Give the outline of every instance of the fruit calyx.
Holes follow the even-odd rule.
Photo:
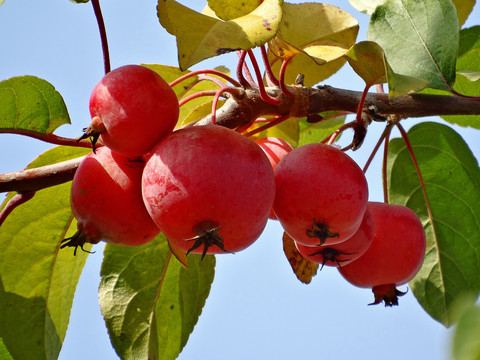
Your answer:
[[[217,246],[221,250],[226,253],[232,253],[224,248],[224,244],[223,237],[218,233],[221,227],[217,225],[210,221],[203,221],[194,227],[193,231],[196,235],[195,237],[184,240],[187,241],[193,241],[193,245],[187,250],[187,255],[192,251],[202,246],[203,244],[203,249],[201,259],[203,260],[209,248],[213,246]]]
[[[78,141],[76,142],[86,139],[90,138],[91,143],[93,152],[96,153],[96,144],[101,134],[106,132],[106,129],[104,125],[99,116],[94,116],[91,123],[88,127],[83,129],[84,134],[76,140]]]
[[[328,226],[324,219],[323,218],[322,222],[317,222],[315,218],[313,218],[313,224],[311,229],[307,229],[306,231],[306,235],[310,238],[318,238],[321,242],[317,245],[323,245],[328,238],[339,237],[339,234],[330,231]]]
[[[60,249],[62,249],[66,247],[74,247],[74,256],[76,256],[76,254],[78,247],[80,247],[82,251],[91,254],[95,253],[95,251],[89,251],[84,249],[83,246],[87,243],[93,243],[85,232],[81,230],[78,230],[72,237],[66,238],[61,241],[62,245],[61,245]]]
[[[387,285],[381,285],[373,287],[372,290],[375,298],[373,303],[367,305],[375,305],[384,302],[386,307],[398,306],[398,297],[405,295],[408,291],[403,292],[395,288],[395,284],[389,284]]]
[[[348,259],[339,260],[337,257],[340,255],[353,255],[356,253],[347,253],[339,251],[333,248],[325,248],[323,249],[315,252],[309,255],[311,256],[322,255],[323,259],[322,264],[320,270],[322,270],[325,264],[329,261],[337,264],[338,268],[341,268],[341,263],[344,262],[351,260],[352,259],[346,258]]]

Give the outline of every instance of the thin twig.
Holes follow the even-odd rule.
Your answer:
[[[101,39],[103,56],[104,58],[104,68],[105,74],[110,73],[111,69],[109,50],[106,31],[102,13],[99,0],[92,0],[92,4],[97,21],[99,29]]]

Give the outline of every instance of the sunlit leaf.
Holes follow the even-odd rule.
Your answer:
[[[299,139],[299,146],[305,145],[307,144],[320,142],[328,136],[332,135],[337,129],[343,125],[345,121],[346,115],[333,112],[327,112],[319,114],[319,115],[326,120],[316,123],[309,123],[306,118],[302,118],[299,123],[300,128]]]
[[[356,9],[361,12],[371,15],[375,10],[377,6],[379,6],[383,4],[389,0],[349,0],[350,4]]]
[[[0,132],[18,133],[33,132],[44,134],[52,133],[57,128],[61,125],[70,123],[68,112],[62,97],[51,84],[44,80],[33,76],[21,76],[11,78],[0,82]]]
[[[453,360],[476,360],[480,359],[480,337],[477,335],[480,334],[480,306],[471,306],[465,310],[461,316],[454,332],[452,344],[452,356]]]
[[[318,271],[319,264],[303,257],[299,252],[296,247],[294,242],[288,234],[284,232],[283,239],[283,246],[284,252],[291,266],[293,271],[297,277],[302,283],[309,284]]]
[[[299,118],[290,118],[277,125],[269,128],[251,137],[253,140],[268,137],[274,137],[282,139],[286,141],[295,148],[298,144],[299,132]],[[267,124],[267,123],[260,122],[255,124],[250,127],[247,131],[251,131]]]
[[[209,8],[213,10],[217,17],[223,20],[231,20],[245,15],[251,12],[259,6],[261,2],[260,0],[244,0],[240,1],[236,0],[208,0],[208,4]]]
[[[447,89],[455,80],[455,64],[458,47],[458,20],[455,8],[450,0],[392,0],[378,7],[371,17],[368,32],[368,39],[377,42],[382,48],[391,67],[395,73],[426,80],[428,81],[428,87],[439,89]]]
[[[342,57],[355,42],[358,31],[358,22],[348,13],[332,5],[316,3],[305,3],[297,4],[283,3],[283,18],[278,33],[278,39],[269,46],[269,58],[274,72],[278,75],[282,61],[279,57],[287,58],[298,53],[290,62],[286,70],[285,83],[292,84],[299,73],[305,74],[304,85],[311,86],[329,77],[341,68],[346,60]],[[282,43],[287,45],[282,48]]]
[[[466,70],[462,70],[464,71],[457,71],[457,74],[459,74],[463,76],[467,79],[472,82],[475,82],[480,80],[480,72],[478,71]]]
[[[180,68],[183,70],[205,59],[240,49],[247,50],[264,44],[273,38],[277,31],[282,15],[280,4],[282,0],[266,0],[252,12],[244,16],[227,21],[220,20],[194,11],[172,0],[159,0],[157,8],[159,18],[161,25],[177,38],[178,56]]]
[[[0,359],[5,360],[14,360],[3,343],[3,341],[1,337],[0,340]],[[0,4],[1,6],[1,1]]]
[[[4,344],[14,359],[57,359],[66,332],[75,289],[81,272],[87,257],[86,253],[79,251],[75,257],[70,249],[60,251],[60,242],[65,236],[71,236],[77,229],[70,207],[70,182],[38,191],[33,198],[13,211],[0,228],[0,309],[0,332]],[[91,150],[66,147],[57,147],[39,156],[29,167],[36,167],[84,155]]]
[[[198,319],[210,290],[214,275],[215,257],[209,254],[201,261],[201,256],[188,255],[189,268],[187,269],[172,255],[166,239],[161,235],[151,242],[139,247],[123,247],[109,244],[105,247],[99,292],[100,303],[112,344],[120,357],[125,360],[132,359],[175,359],[185,345]]]
[[[459,25],[462,26],[465,22],[472,11],[476,1],[474,0],[452,0],[452,1],[456,8],[459,21]]]
[[[422,190],[411,157],[402,139],[395,139],[390,142],[388,153],[388,190],[390,203],[407,206],[416,212],[423,224],[427,235],[427,249],[423,266],[419,273],[409,284],[422,307],[435,319],[448,327],[453,323],[452,306],[456,299],[466,294],[474,293],[477,297],[480,290],[480,207],[480,169],[476,160],[468,146],[454,130],[447,126],[436,123],[425,122],[412,127],[408,134],[424,180],[433,218],[429,218]]]

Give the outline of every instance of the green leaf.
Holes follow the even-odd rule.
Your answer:
[[[475,82],[480,80],[480,73],[479,71],[467,70],[460,70],[462,71],[457,71],[457,74],[464,76],[466,79],[472,82]]]
[[[455,360],[476,360],[480,359],[480,337],[477,335],[480,334],[480,306],[471,306],[463,312],[456,327],[453,337],[452,346],[452,358]]]
[[[317,143],[322,141],[328,136],[332,134],[340,127],[344,124],[346,116],[335,112],[331,111],[318,114],[323,118],[328,120],[315,123],[308,123],[306,118],[302,118],[299,123],[300,129],[298,146],[300,146],[312,143]]]
[[[377,42],[383,49],[389,64],[395,73],[426,80],[430,88],[446,90],[455,80],[455,62],[457,57],[459,24],[455,8],[450,0],[392,0],[378,7],[371,17],[368,32],[368,39]]]
[[[49,82],[33,76],[21,76],[12,78],[0,82],[0,132],[16,133],[33,132],[44,134],[52,133],[55,129],[64,124],[70,124],[70,120],[66,106],[61,96]]]
[[[361,12],[371,15],[375,10],[377,6],[383,5],[387,0],[349,0],[350,4],[356,9]]]
[[[474,0],[452,0],[452,1],[456,8],[459,21],[459,25],[462,26],[465,22],[472,11],[476,1]]]
[[[383,50],[377,43],[370,41],[364,41],[356,44],[345,54],[345,57],[356,73],[366,82],[367,86],[371,86],[375,84],[384,83],[388,83],[389,93],[390,97],[400,96],[421,90],[428,84],[425,80],[413,78],[405,75],[395,74],[385,58]]]
[[[231,20],[245,15],[253,11],[260,5],[261,1],[259,0],[244,0],[240,1],[236,0],[208,0],[208,7],[213,10],[217,17],[223,20]]]
[[[436,123],[424,122],[413,127],[407,132],[423,177],[433,217],[430,219],[421,187],[411,158],[403,139],[394,139],[390,142],[388,152],[388,173],[387,177],[389,198],[391,203],[407,206],[416,212],[424,225],[427,237],[427,249],[423,266],[419,273],[410,283],[413,292],[421,305],[433,318],[447,326],[451,325],[454,318],[452,309],[454,301],[467,293],[473,293],[477,298],[480,288],[480,170],[476,159],[463,139],[450,127]]]
[[[166,239],[161,235],[151,242],[139,247],[123,247],[106,244],[101,272],[102,277],[99,290],[100,303],[113,346],[122,359],[175,359],[184,347],[198,319],[210,290],[214,275],[215,257],[209,254],[200,262],[200,256],[188,255],[189,268],[185,269],[171,254]]]
[[[329,77],[339,70],[345,64],[345,59],[342,57],[355,42],[358,31],[358,22],[348,13],[332,5],[316,3],[305,3],[297,4],[283,3],[283,16],[276,39],[269,43],[269,58],[274,72],[278,74],[283,59],[294,56],[286,68],[285,83],[293,84],[297,75],[301,73],[305,75],[305,86],[311,86]]]
[[[0,338],[0,359],[3,360],[14,360],[11,356],[4,344],[2,338]],[[1,2],[0,4],[1,6]]]
[[[266,0],[252,12],[244,16],[228,21],[224,21],[194,11],[172,0],[159,0],[157,8],[158,16],[161,24],[166,30],[177,38],[178,56],[180,69],[184,70],[197,63],[208,58],[216,56],[239,49],[247,50],[264,44],[275,36],[282,16],[281,7],[282,0]]]
[[[87,257],[86,253],[80,252],[74,257],[71,251],[60,250],[60,243],[64,236],[71,236],[77,228],[70,209],[70,182],[38,191],[33,198],[13,211],[5,221],[0,229],[0,309],[0,335],[11,356],[16,359],[57,359],[67,328],[75,289],[81,272]],[[32,168],[84,155],[90,150],[77,148],[57,147],[46,152],[38,157],[28,168]],[[11,198],[11,193],[4,204]]]

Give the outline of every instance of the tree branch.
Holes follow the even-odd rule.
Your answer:
[[[270,87],[266,89],[269,96],[279,99],[279,104],[275,105],[264,102],[261,98],[259,90],[254,88],[237,88],[238,92],[235,97],[229,97],[223,106],[216,111],[216,124],[231,128],[235,128],[252,123],[258,118],[266,115],[296,117],[303,117],[325,111],[336,110],[356,113],[359,102],[362,96],[362,92],[339,89],[328,86],[313,88],[298,86],[289,86],[288,90],[295,95],[294,99],[284,95],[278,87]],[[369,109],[375,121],[385,121],[390,117],[400,119],[442,115],[480,115],[480,102],[465,97],[421,94],[415,94],[389,99],[388,95],[379,93],[369,93],[365,100],[365,108]],[[0,192],[15,191],[25,193],[60,184],[72,180],[75,172],[83,157],[38,168],[0,175]],[[211,114],[196,123],[196,125],[205,125],[211,123]]]

